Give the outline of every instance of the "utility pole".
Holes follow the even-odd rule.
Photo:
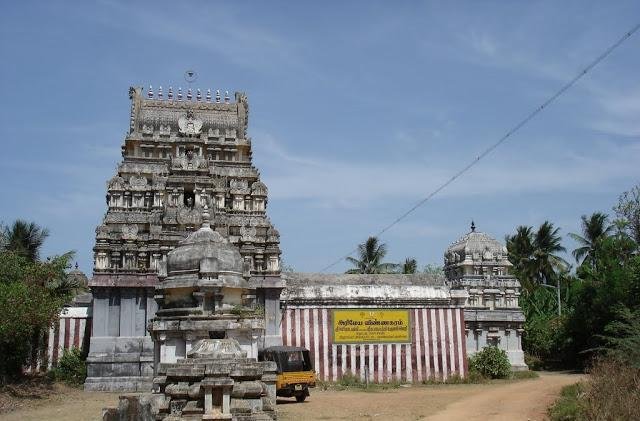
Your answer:
[[[541,285],[548,288],[555,289],[556,291],[557,298],[558,316],[561,316],[561,302],[560,283],[560,279],[558,278],[557,282],[557,286],[555,286],[547,284],[539,284]]]

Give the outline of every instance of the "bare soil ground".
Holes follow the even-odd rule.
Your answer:
[[[358,390],[329,391],[313,390],[310,398],[301,405],[290,399],[279,399],[278,412],[281,420],[454,420],[545,420],[547,407],[555,400],[563,386],[575,383],[583,379],[582,375],[557,373],[543,373],[536,379],[498,382],[479,385],[445,385],[401,387],[397,389],[379,390],[370,392]],[[100,420],[102,407],[117,405],[118,393],[87,392],[62,386],[56,385],[55,392],[43,398],[23,398],[18,408],[7,412],[0,411],[0,420],[13,421],[38,421],[43,419],[77,421]]]

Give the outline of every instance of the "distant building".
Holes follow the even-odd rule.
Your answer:
[[[444,270],[448,285],[454,290],[465,290],[468,294],[464,312],[466,328],[466,338],[467,354],[471,355],[488,345],[494,345],[506,351],[514,371],[527,369],[522,348],[522,335],[525,319],[519,305],[520,283],[512,273],[512,265],[508,259],[506,247],[486,233],[478,232],[472,222],[471,231],[455,242],[444,253]]]

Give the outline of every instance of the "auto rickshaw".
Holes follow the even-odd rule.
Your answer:
[[[286,346],[275,346],[264,349],[261,355],[261,360],[268,361],[274,361],[277,365],[277,380],[276,384],[277,392],[277,396],[288,397],[295,397],[297,402],[303,402],[309,394],[309,387],[315,387],[316,380],[311,361],[309,352],[306,348]]]

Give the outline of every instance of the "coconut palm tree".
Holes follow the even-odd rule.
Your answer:
[[[559,228],[555,228],[551,222],[546,221],[534,232],[532,227],[524,226],[519,226],[514,236],[506,236],[506,242],[509,259],[514,266],[515,272],[525,288],[529,291],[533,290],[536,284],[547,283],[556,278],[557,274],[567,269],[569,264],[558,254],[566,250],[561,244],[561,237],[559,233]]]
[[[33,222],[28,222],[19,219],[15,221],[11,227],[5,227],[3,235],[3,249],[15,252],[18,254],[26,257],[33,261],[38,260],[41,247],[48,236],[50,232],[45,228],[43,228]]]
[[[513,264],[516,274],[525,288],[529,290],[534,287],[534,281],[532,259],[534,248],[534,235],[531,227],[527,226],[519,226],[513,236],[508,235],[505,237],[509,260]]]
[[[572,253],[576,260],[580,265],[587,264],[592,266],[595,261],[595,254],[598,243],[603,239],[611,235],[615,226],[608,224],[608,215],[600,212],[596,212],[587,218],[586,214],[581,217],[582,221],[582,236],[574,233],[568,235],[580,245]]]
[[[545,283],[549,284],[552,279],[555,279],[557,274],[566,269],[569,265],[558,253],[567,251],[561,244],[561,237],[559,234],[559,228],[554,227],[553,222],[545,221],[538,229],[535,235],[533,243],[534,249],[532,258],[533,270],[534,276],[538,283]]]
[[[345,259],[355,266],[354,268],[347,271],[347,273],[372,274],[393,272],[396,266],[395,264],[382,262],[387,252],[386,244],[380,243],[376,237],[369,237],[366,242],[358,245],[358,258],[348,257]]]
[[[414,258],[407,257],[404,262],[400,265],[401,273],[406,274],[415,274],[417,270],[417,260]]]

